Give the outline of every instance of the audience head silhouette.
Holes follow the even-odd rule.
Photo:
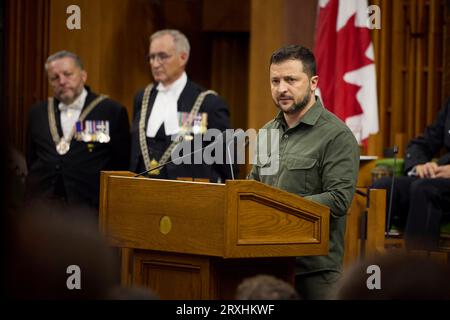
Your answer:
[[[391,300],[450,299],[450,270],[448,265],[443,263],[438,262],[427,257],[415,256],[403,254],[389,253],[357,264],[352,267],[346,272],[341,280],[337,296],[338,299],[365,300]]]
[[[105,299],[116,282],[118,265],[111,249],[104,242],[95,224],[84,215],[76,209],[64,208],[66,214],[58,214],[60,207],[34,203],[30,208],[25,209],[26,213],[14,219],[11,225],[11,250],[8,259],[7,280],[8,296],[19,299]]]
[[[243,280],[237,289],[236,296],[236,300],[298,300],[299,296],[293,286],[286,282],[273,276],[267,275],[259,275],[247,278]]]

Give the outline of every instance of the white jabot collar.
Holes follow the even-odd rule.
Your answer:
[[[178,100],[187,83],[187,76],[184,71],[180,78],[168,86],[165,86],[160,82],[157,87],[158,92],[148,121],[146,135],[149,137],[154,138],[162,124],[164,124],[165,132],[166,135],[171,135],[179,133],[178,106]]]

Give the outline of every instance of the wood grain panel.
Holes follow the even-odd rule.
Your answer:
[[[152,251],[138,251],[134,254],[134,284],[150,288],[154,292],[156,292],[161,299],[190,300],[210,299],[209,291],[210,283],[210,265],[209,258],[200,256],[174,255],[166,253],[160,253]]]
[[[359,171],[358,178],[356,186],[359,187],[367,187],[371,185],[372,183],[372,174],[371,176],[372,171],[376,165],[376,160],[368,160],[370,161],[364,160],[360,160]]]
[[[349,209],[347,214],[347,218],[344,245],[344,250],[343,265],[344,269],[349,268],[353,264],[359,261],[362,259],[361,244],[361,220],[365,214],[366,206],[366,198],[356,193],[353,198],[352,203]],[[358,188],[358,190],[365,192],[367,188]]]
[[[224,242],[223,235],[223,212],[225,205],[224,193],[219,190],[224,189],[223,185],[200,183],[189,183],[181,181],[165,183],[161,180],[156,186],[148,179],[121,178],[108,182],[108,200],[109,206],[107,212],[108,219],[103,222],[109,227],[105,231],[114,246],[170,251],[221,256]],[[160,232],[160,221],[163,216],[169,217],[172,223],[172,230],[166,236]],[[148,197],[152,197],[152,206],[148,207]],[[209,232],[205,242],[205,236],[201,231]],[[139,182],[139,193],[135,193],[137,184]],[[211,208],[219,208],[219,211],[212,211]]]
[[[20,151],[25,153],[26,131],[28,120],[28,112],[31,106],[47,97],[47,82],[44,70],[44,63],[48,53],[50,0],[9,0],[5,2],[4,41],[4,74],[2,74],[4,86],[4,104],[8,118],[3,120],[9,123],[9,137],[8,141]]]
[[[224,32],[249,32],[250,26],[250,0],[229,0],[225,1],[203,1],[203,31]]]
[[[443,27],[443,48],[442,52],[443,56],[442,79],[442,87],[441,100],[444,101],[450,96],[450,1],[446,1],[444,5],[443,12],[444,10],[444,15],[442,23]]]
[[[385,150],[395,144],[399,146],[399,155],[403,157],[406,145],[412,138],[422,133],[426,127],[434,120],[443,103],[450,94],[448,80],[448,59],[445,55],[450,45],[446,38],[449,28],[447,20],[449,3],[441,0],[422,0],[400,1],[375,0],[370,2],[381,7],[382,29],[372,31],[376,55],[377,73],[377,84],[379,96],[380,133],[371,139],[368,150],[373,154],[383,156]]]
[[[258,129],[275,116],[277,110],[272,101],[269,82],[269,61],[271,54],[283,44],[283,2],[276,0],[251,0],[251,21],[250,30],[251,34],[250,43],[250,56],[249,85],[248,128]]]
[[[367,219],[367,233],[366,240],[364,245],[365,247],[364,256],[367,258],[371,258],[376,255],[384,252],[385,235],[386,225],[386,190],[370,189],[369,204]]]
[[[347,220],[345,236],[344,267],[346,269],[363,259],[371,258],[378,254],[384,252],[385,242],[386,197],[385,190],[362,188],[357,189],[366,195],[370,192],[369,197],[356,194],[353,199],[352,203],[347,215]]]
[[[225,257],[238,257],[242,258],[257,257],[268,257],[315,255],[325,254],[328,250],[329,226],[329,208],[314,202],[306,200],[296,195],[266,185],[255,181],[228,181],[227,186],[227,209],[225,237],[226,245]],[[267,220],[268,216],[275,215],[279,220],[286,216],[286,212],[290,213],[289,220],[293,223],[283,222],[284,236],[280,236],[279,227],[273,228],[263,231],[257,231],[254,226],[255,221]],[[259,238],[262,234],[268,243],[262,246]],[[244,231],[244,235],[252,239],[242,239],[238,236],[240,231]],[[248,222],[247,226],[240,230],[242,222]],[[247,214],[247,209],[252,216],[253,222]],[[296,235],[307,231],[307,235]],[[286,238],[286,233],[292,236]],[[252,241],[260,243],[252,244]],[[266,208],[262,209],[263,204]]]
[[[299,44],[313,50],[315,38],[314,40],[315,31],[318,6],[318,0],[304,0],[300,1],[296,0],[283,0],[284,6],[284,13],[283,26],[284,24],[283,41],[284,44]]]
[[[286,192],[255,181],[239,180],[227,181],[225,185],[217,184],[127,177],[128,173],[102,172],[101,183],[100,219],[101,230],[111,245],[121,247],[214,256],[226,258],[275,257],[325,254],[328,250],[329,228],[329,208]],[[254,226],[263,220],[267,228],[267,212],[276,217],[277,224],[263,231],[254,232]],[[238,235],[242,216],[244,224],[241,231],[245,238],[240,244]],[[261,208],[255,210],[255,204]]]
[[[248,83],[249,45],[249,33],[219,33],[213,35],[212,46],[212,55],[211,88],[219,93],[226,101],[229,107],[230,113],[230,119],[232,128],[246,128],[248,116],[248,92],[244,86]],[[243,178],[245,172],[241,172]]]
[[[281,206],[283,205],[269,204],[258,196],[247,194],[241,194],[239,204],[239,212],[242,212],[238,216],[237,245],[261,244],[294,243],[320,243],[320,236],[317,223],[320,217],[312,217],[311,215],[293,214],[292,208]]]
[[[130,1],[124,0],[100,0],[96,1],[80,0],[51,0],[50,32],[50,53],[65,49],[77,53],[83,61],[88,75],[87,84],[96,92],[106,94],[128,108],[128,115],[132,115],[132,102],[135,92],[150,82],[151,78],[145,57],[148,47],[148,36],[155,30],[154,21],[154,13],[149,2],[141,0]],[[69,30],[66,26],[66,8],[70,5],[78,5],[81,10],[81,30]]]

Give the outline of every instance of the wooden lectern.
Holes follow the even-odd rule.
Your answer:
[[[329,208],[292,194],[255,181],[245,180],[228,181],[224,184],[137,178],[130,172],[101,172],[100,228],[110,245],[121,248],[121,272],[122,285],[129,286],[133,285],[149,287],[163,299],[232,299],[237,286],[244,278],[261,273],[272,274],[293,284],[295,256],[328,254],[329,225]]]

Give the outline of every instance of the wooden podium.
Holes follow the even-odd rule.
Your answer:
[[[292,194],[255,181],[243,180],[228,181],[224,184],[137,178],[130,172],[101,172],[100,227],[109,244],[121,248],[121,275],[122,285],[129,286],[133,285],[149,287],[163,299],[232,299],[237,286],[244,278],[261,273],[271,274],[293,283],[295,256],[328,254],[329,223],[329,208]]]

